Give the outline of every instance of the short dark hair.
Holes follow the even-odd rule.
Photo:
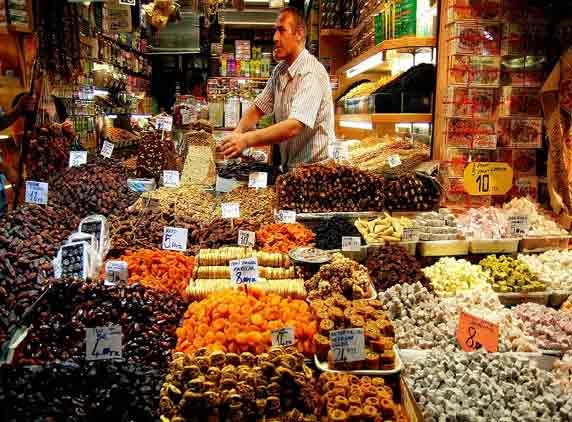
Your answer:
[[[289,14],[293,19],[295,24],[295,28],[302,28],[305,37],[307,33],[306,23],[304,17],[299,9],[289,6],[281,9],[279,13],[280,15],[285,14]]]

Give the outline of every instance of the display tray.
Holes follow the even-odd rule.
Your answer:
[[[356,375],[379,376],[386,376],[399,374],[402,370],[402,363],[401,359],[399,355],[397,345],[393,348],[395,355],[395,365],[394,369],[390,370],[339,370],[329,369],[328,363],[320,361],[316,355],[314,355],[314,362],[316,366],[320,371],[334,373],[347,373]]]
[[[550,295],[548,291],[543,291],[539,292],[519,293],[497,293],[498,296],[501,303],[506,306],[511,306],[529,302],[544,305],[548,305]]]
[[[568,297],[572,295],[572,291],[562,290],[552,290],[550,291],[549,302],[550,306],[556,307],[560,307],[568,298]]]
[[[562,250],[568,249],[571,237],[572,236],[561,236],[533,237],[527,237],[520,240],[519,250],[523,252],[544,252],[555,249]]]
[[[406,250],[408,254],[414,256],[416,252],[418,241],[401,241],[399,242],[390,242],[368,243],[367,246],[367,252],[374,251],[384,246],[386,243],[398,245],[402,247]]]
[[[454,256],[467,255],[469,250],[469,241],[463,240],[445,240],[441,241],[423,241],[419,242],[420,256]]]
[[[365,211],[363,212],[334,212],[312,213],[296,213],[296,220],[312,220],[317,219],[317,220],[333,218],[333,217],[354,218],[373,218],[384,215],[384,212]]]
[[[503,253],[510,254],[517,253],[519,244],[519,239],[474,239],[470,241],[469,248],[469,252],[473,254],[488,254]]]

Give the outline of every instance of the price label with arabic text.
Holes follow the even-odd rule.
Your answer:
[[[239,230],[238,235],[238,245],[244,247],[254,247],[256,235],[255,232]]]
[[[474,351],[480,349],[484,349],[489,352],[497,352],[499,340],[499,328],[498,324],[493,323],[463,311],[461,311],[458,324],[456,335],[457,340],[461,348],[466,352]]]
[[[342,251],[360,251],[361,249],[361,238],[359,237],[344,237],[346,236],[342,237],[342,248],[341,246]]]
[[[111,158],[114,148],[114,144],[110,142],[106,141],[104,141],[104,142],[101,149],[101,155],[106,158]]]
[[[277,222],[287,224],[292,224],[296,223],[296,211],[288,210],[280,210],[275,213],[275,218]]]
[[[163,173],[163,185],[166,187],[178,187],[180,184],[180,175],[179,171],[169,170],[164,170]]]
[[[274,330],[271,332],[272,337],[272,346],[284,347],[292,345],[295,343],[295,332],[293,327],[286,327]]]
[[[333,353],[333,358],[335,362],[352,362],[365,360],[365,345],[364,332],[363,328],[351,328],[353,329],[334,330],[330,332],[329,336],[331,345],[331,349]]]
[[[26,203],[42,205],[47,205],[48,199],[48,183],[42,182],[30,181],[26,181],[25,201]]]
[[[122,331],[121,326],[117,325],[111,325],[113,326],[101,327],[86,328],[86,360],[97,360],[122,359]]]
[[[77,167],[83,165],[87,163],[87,155],[88,155],[87,151],[70,151],[69,163],[69,167]]]
[[[253,284],[257,282],[258,276],[258,263],[257,258],[248,258],[244,259],[232,260],[229,263],[230,273],[232,282],[238,285],[245,284]]]
[[[165,227],[164,232],[162,246],[163,250],[182,251],[187,251],[188,234],[188,229],[184,228],[170,227]]]
[[[228,219],[239,218],[240,216],[240,207],[239,203],[222,203],[221,206],[222,218],[224,219]]]

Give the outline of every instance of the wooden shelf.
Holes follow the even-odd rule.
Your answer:
[[[351,29],[322,29],[320,32],[320,36],[323,37],[332,37],[347,38],[351,38],[353,30]]]
[[[433,119],[433,115],[430,113],[377,113],[375,114],[338,114],[334,117],[338,123],[342,121],[353,122],[359,122],[376,124],[393,123],[432,123]]]

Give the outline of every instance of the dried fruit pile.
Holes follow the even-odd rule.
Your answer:
[[[44,125],[38,129],[38,136],[30,142],[30,149],[28,155],[28,162],[26,167],[26,171],[28,180],[47,182],[51,178],[68,167],[71,141],[61,133],[61,129],[56,131],[48,125]]]
[[[314,233],[301,224],[297,223],[293,224],[280,224],[276,223],[262,227],[256,234],[256,240],[263,251],[272,252],[279,252],[286,253],[290,250],[298,246],[304,246],[308,245],[314,241],[315,237]]]

